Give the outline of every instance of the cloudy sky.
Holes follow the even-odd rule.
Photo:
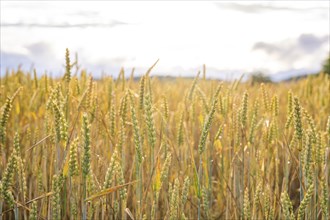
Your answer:
[[[218,1],[214,2],[190,1],[135,2],[124,1],[120,2],[92,1],[37,1],[33,2],[21,1],[1,1],[1,74],[7,68],[16,68],[20,63],[23,69],[30,69],[32,64],[40,74],[46,70],[56,75],[63,73],[63,69],[65,48],[69,48],[74,59],[74,53],[78,53],[80,64],[96,76],[104,73],[116,75],[122,66],[128,72],[135,66],[137,74],[141,74],[158,59],[160,59],[153,74],[191,76],[206,63],[208,75],[213,77],[226,78],[254,71],[261,71],[268,74],[303,72],[312,72],[320,70],[322,63],[329,54],[330,1]]]

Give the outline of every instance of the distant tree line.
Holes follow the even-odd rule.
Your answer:
[[[252,85],[256,83],[271,83],[272,81],[270,77],[265,74],[261,72],[255,72],[250,74],[249,80]],[[328,57],[324,62],[323,64],[322,71],[320,72],[325,72],[323,73],[330,75],[330,53]]]
[[[256,83],[268,83],[272,82],[271,78],[263,73],[261,72],[254,72],[256,73],[252,73],[250,76],[250,81],[252,85]]]

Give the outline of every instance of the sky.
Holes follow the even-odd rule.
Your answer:
[[[311,73],[320,70],[329,53],[330,1],[162,1],[16,1],[0,1],[1,11],[0,29],[1,75],[8,69],[16,68],[19,64],[25,71],[35,67],[39,75],[46,71],[57,77],[64,72],[64,62],[65,48],[69,48],[72,61],[77,53],[80,66],[97,77],[103,73],[116,76],[122,66],[129,76],[132,67],[136,68],[136,74],[141,75],[158,59],[160,59],[153,71],[153,75],[188,76],[195,76],[205,63],[208,77],[230,79],[243,73],[260,72],[271,75],[303,73]]]

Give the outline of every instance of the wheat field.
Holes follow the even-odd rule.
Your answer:
[[[71,61],[67,50],[65,75],[60,78],[53,78],[45,74],[16,70],[8,71],[1,77],[0,104],[0,219],[205,219],[329,219],[330,99],[329,95],[330,83],[329,75],[323,73],[294,81],[278,83],[225,82],[207,79],[207,72],[205,68],[192,79],[178,77],[172,80],[157,78],[152,75],[154,65],[140,78],[134,78],[134,72],[121,70],[117,77],[104,76],[100,79],[93,79],[92,75],[80,69],[78,63]]]

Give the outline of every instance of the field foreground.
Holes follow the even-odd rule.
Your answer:
[[[151,69],[136,82],[133,76],[126,80],[123,69],[116,80],[108,76],[96,81],[83,70],[72,76],[73,68],[67,59],[66,73],[62,79],[56,79],[16,70],[1,77],[0,104],[0,216],[4,219],[211,219],[329,219],[330,100],[329,95],[330,81],[328,75],[322,74],[297,81],[278,84],[241,83],[237,81],[229,83],[205,79],[204,73],[193,80],[181,78],[173,80],[161,80],[151,76]]]

